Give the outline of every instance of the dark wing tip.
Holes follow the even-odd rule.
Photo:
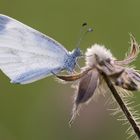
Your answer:
[[[8,17],[4,15],[0,15],[0,31],[4,30],[7,24],[10,20],[10,18],[8,18]]]

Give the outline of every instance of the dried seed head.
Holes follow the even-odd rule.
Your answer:
[[[110,51],[111,50],[106,49],[103,45],[94,44],[91,48],[88,48],[86,54],[85,53],[86,57],[86,65],[90,67],[92,67],[98,63],[101,63],[105,60],[110,61],[111,60],[115,60],[115,59],[112,55]],[[97,59],[98,56],[98,61]]]
[[[111,92],[114,93],[115,101],[113,97],[112,99],[116,102],[119,108],[119,112],[120,112],[124,113],[125,119],[123,117],[123,120],[125,120],[130,123],[134,131],[138,136],[140,139],[140,131],[139,126],[140,122],[136,120],[140,117],[135,115],[128,105],[128,101],[124,100],[128,97],[130,91],[139,90],[140,90],[140,76],[139,72],[130,66],[129,66],[136,58],[139,53],[139,46],[134,37],[132,35],[130,36],[131,44],[130,51],[126,57],[122,60],[121,61],[114,58],[115,57],[111,54],[110,50],[106,49],[104,46],[96,44],[92,46],[93,47],[87,49],[86,56],[86,65],[82,70],[80,74],[79,73],[75,75],[65,76],[59,76],[57,77],[66,81],[73,81],[78,80],[76,84],[76,95],[74,100],[74,104],[72,113],[72,117],[70,121],[70,125],[72,123],[76,116],[79,110],[82,105],[87,103],[92,99],[93,95],[95,95],[100,92],[104,94],[105,93],[110,89]],[[120,92],[116,92],[118,91],[115,89],[119,89]],[[104,80],[107,79],[109,80]],[[118,113],[118,108],[117,111]]]

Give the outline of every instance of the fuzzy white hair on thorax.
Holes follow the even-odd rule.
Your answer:
[[[115,59],[109,49],[106,49],[105,46],[97,44],[95,44],[90,47],[92,48],[88,48],[86,54],[85,52],[86,58],[86,63],[88,66],[92,66],[98,63],[96,57],[97,56],[101,62],[102,61],[109,59],[111,60],[115,60]]]

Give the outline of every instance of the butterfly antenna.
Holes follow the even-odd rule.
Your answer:
[[[87,27],[87,23],[85,22],[84,22],[81,27],[80,31],[80,35],[79,40],[76,46],[78,49],[82,41],[88,32],[92,32],[94,30],[92,28],[88,28],[84,33],[83,31],[83,27]]]
[[[86,31],[82,29],[84,28],[82,27],[86,27],[87,27],[87,23],[85,22],[84,22],[81,27],[80,30],[79,40],[78,41],[76,45],[76,48],[80,48],[80,45],[82,41],[88,32],[92,32],[94,30],[91,28],[87,28],[89,29],[86,28]],[[84,59],[85,55],[81,52],[81,57],[80,55],[81,59],[83,57]],[[77,62],[76,63],[77,67],[80,69],[81,69]]]

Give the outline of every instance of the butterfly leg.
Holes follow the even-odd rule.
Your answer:
[[[76,65],[79,69],[80,71],[81,69],[81,68],[77,62],[76,61]]]

